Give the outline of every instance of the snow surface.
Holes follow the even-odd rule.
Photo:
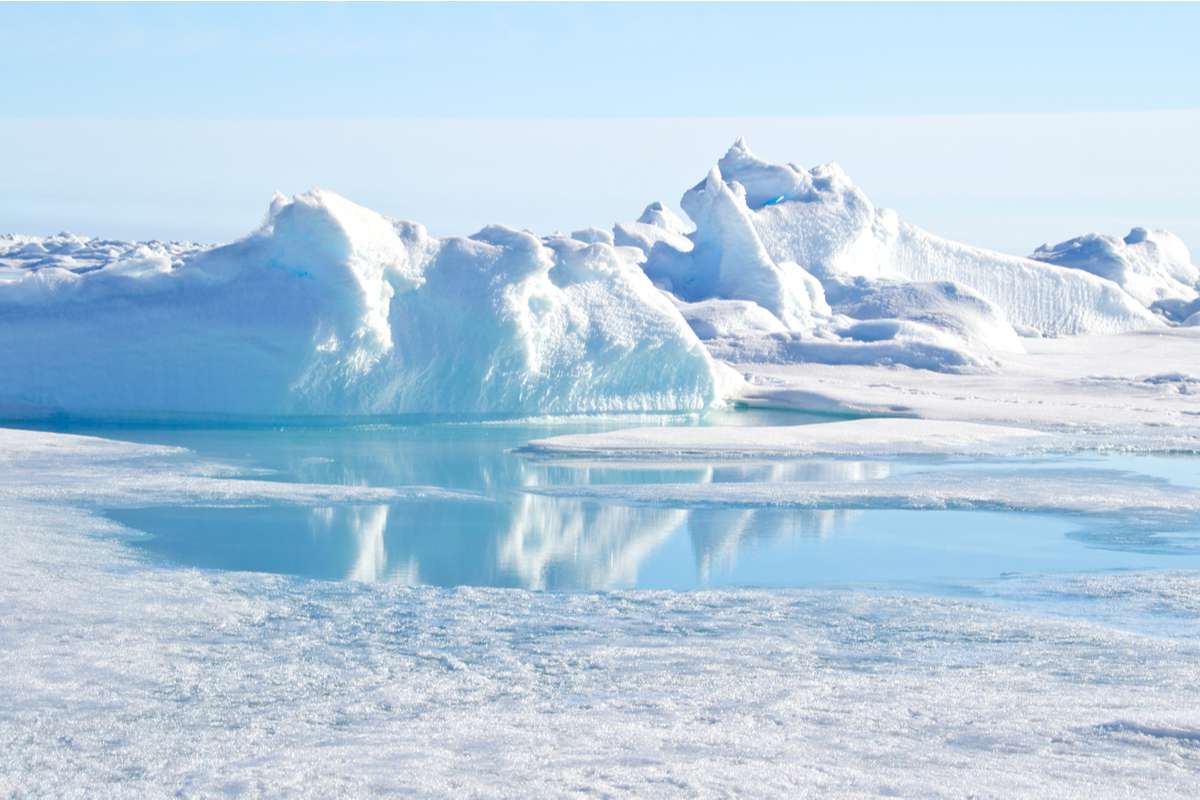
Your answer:
[[[62,270],[78,275],[102,269],[117,270],[109,274],[122,273],[128,275],[166,271],[180,266],[186,257],[208,248],[192,242],[130,242],[84,238],[66,232],[46,237],[39,237],[11,234],[0,235],[0,284],[15,283],[27,278],[30,272],[45,270]]]
[[[151,479],[164,465],[201,483],[217,472],[236,485],[232,471],[172,449],[53,434],[8,431],[0,448],[0,514],[6,533],[0,580],[0,789],[3,796],[360,796],[370,794],[538,796],[586,793],[679,797],[806,795],[1191,797],[1197,780],[1195,692],[1200,580],[1192,574],[1134,573],[1074,577],[1030,576],[988,583],[973,600],[831,590],[557,593],[315,582],[251,574],[163,568],[137,560],[119,540],[126,533],[95,514],[113,483]],[[276,501],[328,505],[332,498],[280,481]],[[209,502],[203,493],[191,501],[150,481],[143,502]],[[1148,610],[1178,622],[1170,632],[1141,630]],[[1061,605],[1059,614],[1030,613],[1024,597]]]
[[[751,406],[800,409],[832,414],[881,414],[1034,428],[1054,435],[1054,449],[1117,449],[1150,452],[1200,452],[1200,329],[1178,328],[1154,332],[1026,340],[1027,353],[1000,355],[998,369],[989,373],[957,374],[848,365],[741,363],[750,385],[742,401]]]
[[[549,414],[698,410],[726,401],[744,388],[722,361],[912,367],[940,373],[977,373],[998,370],[1007,355],[1022,353],[1033,336],[1093,335],[1200,325],[1199,271],[1176,236],[1138,228],[1122,240],[1092,234],[1038,250],[1033,259],[1010,256],[940,239],[875,206],[838,166],[830,164],[808,170],[758,159],[740,139],[681,201],[690,223],[654,202],[633,222],[545,237],[492,225],[469,237],[436,238],[415,223],[393,221],[327,191],[274,199],[261,229],[221,248],[185,243],[105,241],[68,235],[0,238],[0,417],[75,416],[469,414]]]

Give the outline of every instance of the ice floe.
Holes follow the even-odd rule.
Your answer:
[[[1026,352],[1001,354],[996,372],[946,373],[854,365],[739,363],[751,381],[741,400],[748,405],[849,414],[888,414],[1035,428],[1056,434],[1056,448],[1200,452],[1200,371],[1195,358],[1200,349],[1200,329],[1172,328],[1119,335],[1066,337],[1025,340]]]

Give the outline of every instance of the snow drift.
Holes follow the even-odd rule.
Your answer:
[[[700,409],[720,398],[733,375],[709,355],[665,295],[654,288],[637,265],[634,251],[565,237],[545,239],[494,225],[469,238],[435,239],[417,224],[394,222],[331,193],[317,191],[288,200],[277,195],[262,228],[239,242],[213,249],[140,245],[106,247],[69,237],[6,239],[0,259],[0,375],[0,409],[9,416],[61,412],[76,414],[291,414],[510,413]]]

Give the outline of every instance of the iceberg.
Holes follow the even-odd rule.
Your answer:
[[[642,248],[647,275],[681,302],[681,312],[716,354],[732,360],[803,361],[864,364],[898,364],[942,371],[987,367],[995,353],[1022,351],[1019,335],[1051,336],[1123,332],[1161,326],[1160,319],[1109,276],[1049,263],[1047,259],[1012,256],[946,240],[901,221],[893,211],[877,208],[836,163],[805,170],[790,164],[772,164],[756,157],[739,138],[706,177],[683,195],[681,205],[696,225],[691,231],[649,209],[638,222],[615,227],[617,241]]]
[[[0,244],[0,412],[8,416],[166,414],[284,415],[438,413],[494,414],[693,410],[709,406],[737,385],[738,377],[711,357],[666,296],[654,288],[637,264],[636,251],[614,246],[603,238],[540,237],[494,225],[468,238],[433,238],[418,224],[393,221],[330,192],[317,190],[289,200],[277,195],[261,228],[238,242],[215,248],[154,243],[110,244],[71,237],[7,237]]]
[[[763,161],[741,139],[680,199],[687,221],[659,202],[650,204],[635,221],[545,237],[492,224],[468,237],[434,237],[420,224],[392,220],[326,190],[273,199],[263,225],[241,240],[218,247],[185,242],[123,242],[74,236],[0,236],[0,417],[229,415],[238,416],[437,414],[502,415],[691,411],[747,396],[745,380],[727,364],[899,366],[946,373],[993,373],[1036,338],[1120,333],[1200,325],[1200,273],[1180,240],[1167,232],[1136,228],[1122,240],[1090,233],[1020,258],[946,240],[904,222],[892,211],[876,207],[835,163],[807,169]]]

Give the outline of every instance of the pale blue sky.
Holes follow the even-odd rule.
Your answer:
[[[1176,228],[1195,248],[1200,238],[1200,174],[1193,149],[1200,133],[1200,5],[907,5],[345,5],[0,5],[0,9],[0,230],[45,232],[66,228],[108,236],[228,238],[254,227],[274,188],[292,192],[320,184],[390,214],[424,221],[439,233],[466,233],[491,220],[548,231],[632,217],[651,199],[675,202],[738,133],[765,156],[807,164],[836,158],[877,201],[936,231],[1016,251],[1092,228],[1117,231],[1134,223]]]

